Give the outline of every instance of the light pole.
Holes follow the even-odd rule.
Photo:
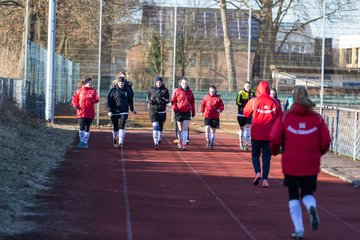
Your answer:
[[[99,41],[98,58],[98,82],[97,91],[100,98],[101,100],[101,92],[100,94],[101,88],[101,59],[102,37],[102,12],[103,2],[104,1],[100,0],[99,20],[99,38],[98,43]],[[100,115],[100,101],[97,105],[97,126],[99,126],[100,120],[99,121]]]
[[[29,8],[29,0],[26,0],[25,18],[24,25],[25,23],[24,42],[24,64],[23,83],[23,89],[21,103],[21,104],[24,109],[26,100],[25,98],[26,94],[25,90],[26,90],[27,79],[27,75],[28,49],[28,26]]]
[[[47,64],[46,90],[45,111],[45,119],[52,124],[54,123],[54,79],[55,75],[54,72],[55,63],[54,65],[55,56],[55,52],[56,30],[56,0],[49,0],[49,8],[48,29],[48,33]]]
[[[325,59],[325,18],[326,4],[326,0],[323,0],[323,25],[322,42],[322,58],[321,75],[321,81],[320,98],[320,113],[322,116],[323,111],[323,107],[324,89],[324,77]]]
[[[250,0],[248,2],[248,20],[248,51],[247,68],[247,81],[250,82],[250,66],[251,42],[251,25],[252,21],[251,17],[252,13],[251,4]]]
[[[177,0],[174,0],[174,21],[173,46],[173,79],[172,92],[173,94],[175,89],[176,75],[176,42],[177,24]],[[172,129],[174,126],[174,111],[172,111],[172,116],[171,120],[172,124]]]

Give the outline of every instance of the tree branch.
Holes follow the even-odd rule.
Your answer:
[[[23,7],[23,6],[20,2],[11,0],[1,0],[0,2],[0,6],[11,7]]]

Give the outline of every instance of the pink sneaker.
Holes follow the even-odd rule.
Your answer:
[[[268,181],[267,180],[263,180],[262,183],[262,187],[266,187],[264,188],[269,187]]]

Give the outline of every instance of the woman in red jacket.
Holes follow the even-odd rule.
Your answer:
[[[173,106],[173,110],[174,110],[178,128],[178,148],[182,150],[186,150],[186,144],[188,137],[188,129],[191,118],[195,116],[195,100],[194,96],[192,92],[188,86],[188,80],[184,77],[180,82],[180,87],[175,90],[172,97],[171,102]]]
[[[243,114],[248,118],[252,116],[251,135],[252,161],[255,172],[255,178],[253,182],[254,185],[258,185],[262,179],[262,187],[269,187],[268,178],[270,167],[271,154],[270,147],[270,131],[277,118],[283,114],[280,106],[270,95],[270,88],[268,82],[261,80],[256,89],[257,96],[248,101],[243,110]],[[260,157],[262,154],[262,172],[260,166]]]
[[[208,150],[209,148],[213,149],[214,147],[215,142],[216,138],[216,129],[220,127],[220,122],[219,118],[220,114],[224,109],[224,105],[219,95],[217,95],[216,87],[214,86],[210,86],[208,95],[205,95],[201,103],[201,110],[200,108],[201,113],[204,113],[204,123],[206,142],[207,142],[206,147]],[[210,127],[212,130],[212,135],[210,132]]]
[[[96,90],[91,87],[92,81],[91,77],[86,76],[80,81],[81,87],[77,89],[73,95],[72,100],[72,104],[77,110],[76,115],[80,127],[79,132],[80,143],[76,146],[79,148],[88,148],[88,141],[90,134],[90,126],[95,116],[94,108],[94,104],[99,102],[99,97]]]
[[[304,235],[304,231],[300,201],[301,200],[310,215],[310,219],[313,230],[317,230],[320,223],[316,208],[316,201],[313,194],[316,189],[317,181],[317,176],[320,170],[320,162],[321,156],[327,152],[331,141],[328,128],[321,115],[313,111],[314,104],[308,98],[307,89],[303,86],[296,86],[293,93],[294,103],[291,109],[282,117],[277,120],[271,132],[270,138],[272,154],[277,155],[280,151],[280,146],[282,146],[282,170],[284,174],[284,185],[287,186],[289,194],[289,203],[290,215],[296,231],[291,236],[296,239],[302,239]]]

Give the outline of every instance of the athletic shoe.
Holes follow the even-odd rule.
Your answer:
[[[206,149],[210,149],[211,145],[209,140],[208,142],[207,140]]]
[[[159,147],[160,146],[162,141],[160,139],[158,142]]]
[[[186,142],[187,145],[190,143],[188,139]]]
[[[249,148],[247,144],[245,145],[245,149],[243,150],[248,151],[249,149]]]
[[[262,183],[262,187],[267,188],[265,187],[269,187],[268,181],[267,180],[263,180]]]
[[[154,149],[159,150],[159,146],[160,145],[156,144],[154,145]]]
[[[181,142],[180,140],[177,144],[178,148],[181,149],[183,147]]]
[[[311,206],[309,210],[310,218],[310,220],[312,228],[314,231],[318,229],[320,223],[319,216],[318,216],[316,208],[313,206]]]
[[[186,151],[187,150],[185,146],[184,145],[181,149],[182,151]]]
[[[80,148],[78,149],[83,148],[83,142],[80,141],[77,146],[77,148]]]
[[[258,185],[261,179],[261,176],[257,174],[254,180],[253,179],[253,184],[256,185]]]
[[[119,151],[120,150],[123,148],[123,144],[118,144]]]
[[[83,148],[88,149],[88,144],[87,143],[83,143]]]
[[[240,145],[239,143],[240,147],[240,150],[244,151],[245,149],[245,145],[243,141],[240,141]]]
[[[178,139],[174,139],[173,142],[174,143],[178,143]]]
[[[214,149],[214,143],[213,142],[210,144],[210,148],[213,149]]]
[[[113,139],[113,145],[116,149],[118,146],[117,139]]]
[[[298,231],[300,232],[295,232],[291,234],[291,236],[293,239],[297,239],[298,240],[303,239],[304,235],[304,231]]]

